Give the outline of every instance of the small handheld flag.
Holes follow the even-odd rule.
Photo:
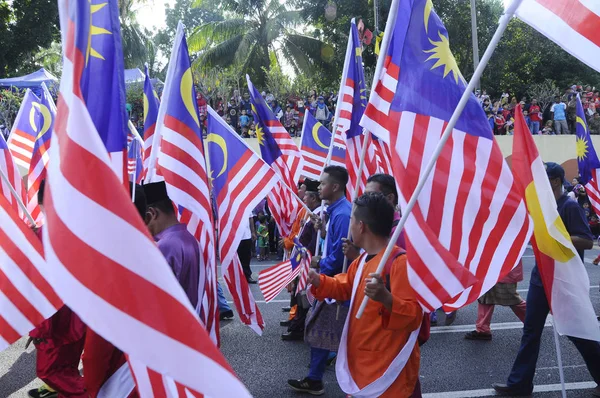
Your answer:
[[[319,122],[310,112],[306,112],[303,127],[301,147],[301,151],[304,159],[304,167],[302,172],[302,176],[316,180],[320,179],[322,171],[326,164],[329,148],[332,138],[332,133]],[[345,150],[336,146],[334,141],[334,146],[332,152],[331,165],[345,166]]]

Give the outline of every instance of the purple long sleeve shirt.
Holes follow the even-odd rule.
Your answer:
[[[170,266],[189,299],[194,309],[196,308],[198,301],[199,269],[200,258],[199,245],[193,235],[187,231],[186,225],[180,224],[176,224],[166,229],[154,236],[160,250]]]

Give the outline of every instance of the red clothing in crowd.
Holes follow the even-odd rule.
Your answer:
[[[529,116],[531,121],[534,122],[541,122],[542,120],[541,108],[537,105],[531,105],[529,109]]]

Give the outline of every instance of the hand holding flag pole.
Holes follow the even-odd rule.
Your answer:
[[[376,273],[381,275],[382,271],[391,254],[395,244],[428,178],[431,173],[442,150],[454,128],[471,95],[475,89],[476,85],[496,48],[508,24],[522,0],[514,0],[502,16],[498,27],[483,56],[448,123],[433,154],[427,165],[423,174],[421,174],[417,185],[405,209],[403,210],[401,219],[379,263]],[[391,29],[386,28],[382,43],[381,50],[374,76],[373,87],[371,95],[375,92],[375,86],[381,73],[391,37],[392,33]],[[387,26],[390,27],[394,25],[393,21],[398,11],[399,0],[394,0],[390,8]],[[360,319],[370,298],[365,295],[355,318]]]
[[[8,178],[5,174],[3,170],[0,167],[0,175],[2,179],[2,180],[9,188],[11,192],[11,193],[16,200],[19,206],[27,217],[33,227],[35,227],[36,223],[30,212],[27,209],[27,208],[14,188],[11,184]]]

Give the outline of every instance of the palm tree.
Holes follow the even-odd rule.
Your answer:
[[[147,43],[148,39],[144,33],[137,20],[135,6],[145,0],[119,0],[119,11],[121,22],[121,33],[124,61],[126,68],[141,67],[147,60]]]
[[[207,23],[193,29],[188,41],[188,45],[192,53],[197,53],[193,66],[197,71],[215,67],[227,67],[234,64],[244,73],[250,74],[257,84],[263,84],[265,80],[265,70],[270,70],[270,54],[274,54],[281,66],[282,57],[288,62],[297,74],[314,72],[315,66],[324,66],[330,60],[323,56],[323,49],[331,47],[317,39],[297,32],[293,28],[300,28],[300,12],[289,8],[278,0],[212,0],[215,6],[225,12],[226,20]],[[207,0],[197,0],[196,5],[206,5]]]

